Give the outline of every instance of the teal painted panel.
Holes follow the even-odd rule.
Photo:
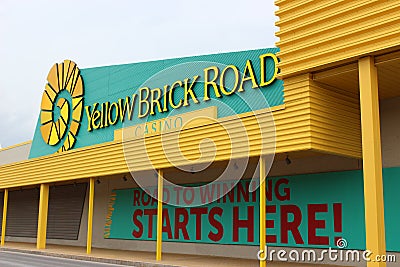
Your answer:
[[[261,82],[260,55],[268,53],[278,53],[278,48],[267,48],[255,50],[206,55],[120,65],[81,69],[84,86],[84,107],[93,107],[93,103],[116,102],[121,99],[139,92],[139,88],[146,86],[151,89],[158,88],[162,89],[164,85],[170,85],[177,80],[192,79],[196,75],[201,76],[192,88],[200,103],[194,103],[193,99],[189,99],[189,106],[184,106],[173,111],[170,115],[176,115],[212,106],[218,106],[218,118],[224,117],[283,104],[283,84],[282,80],[277,80],[266,86],[253,90],[251,81],[244,82],[244,92],[236,92],[230,96],[216,97],[214,91],[210,89],[210,101],[203,101],[204,93],[204,69],[213,66],[219,67],[221,73],[225,66],[232,65],[236,66],[240,72],[244,71],[247,59],[251,61],[257,83]],[[138,106],[134,107],[133,120],[118,121],[115,125],[91,131],[88,131],[88,115],[84,110],[81,125],[74,148],[81,148],[114,140],[114,131],[124,126],[129,126],[167,117],[170,112],[158,113],[142,118],[138,118]],[[61,142],[54,146],[47,145],[42,139],[40,131],[40,122],[38,118],[29,158],[33,158],[54,153],[59,149],[65,138]],[[266,61],[265,78],[273,77],[274,63],[269,57]],[[225,78],[226,87],[234,87],[234,76],[232,71],[227,71]],[[185,96],[183,88],[176,88],[174,92],[174,102],[176,103]]]
[[[329,247],[336,248],[336,238],[344,238],[348,243],[347,249],[365,249],[365,227],[362,171],[346,171],[315,174],[310,174],[269,178],[267,185],[267,243],[274,246],[307,247],[324,248]],[[233,191],[234,201],[227,197],[200,207],[173,207],[169,205],[164,205],[164,209],[168,212],[168,220],[164,218],[163,227],[163,241],[226,244],[259,245],[259,194],[257,190],[255,196],[247,190],[251,180],[241,180]],[[157,202],[146,194],[141,188],[113,190],[111,208],[105,229],[104,238],[142,240],[155,240],[156,234],[156,214]],[[384,173],[386,241],[388,251],[400,251],[400,237],[399,233],[400,215],[398,187],[400,189],[400,167],[384,169]],[[174,194],[174,189],[168,189],[172,198],[181,196]],[[218,194],[218,187],[215,187],[214,195]],[[197,222],[198,215],[201,220],[201,226]],[[201,228],[201,235],[196,235]],[[244,196],[238,192],[246,192]]]
[[[400,188],[400,168],[383,168],[384,184],[385,219],[386,235],[386,245],[388,251],[395,251],[400,252]]]

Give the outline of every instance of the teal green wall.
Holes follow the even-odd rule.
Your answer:
[[[170,84],[177,80],[193,77],[193,69],[198,68],[196,75],[204,76],[202,71],[205,66],[209,67],[215,65],[214,63],[226,65],[235,65],[242,72],[248,59],[252,61],[257,80],[260,84],[260,61],[259,56],[266,53],[278,53],[277,47],[264,49],[236,52],[197,56],[138,63],[84,69],[80,69],[84,84],[84,106],[90,106],[94,103],[113,102],[136,93],[140,87],[147,86],[151,89],[158,87],[162,88],[166,84]],[[201,103],[195,105],[192,100],[189,106],[179,108],[174,115],[212,106],[218,106],[218,118],[268,107],[283,104],[283,81],[276,80],[271,84],[260,89],[251,89],[251,82],[245,83],[245,92],[219,98],[220,103],[216,102],[213,90],[211,90],[211,101],[205,102],[201,100],[203,96],[203,83],[197,83],[194,90]],[[91,132],[87,131],[88,124],[87,113],[83,111],[82,122],[74,148],[79,148],[114,140],[114,130],[122,127],[121,121],[111,127],[95,130]],[[40,122],[38,118],[30,153],[30,158],[51,154],[58,150],[64,140],[54,146],[47,145],[42,139],[40,131]],[[163,71],[168,74],[165,70],[181,64],[189,63],[191,62],[200,62],[196,64],[192,64],[190,68],[183,68],[171,75],[158,75],[155,80],[150,78],[154,75]],[[158,114],[142,119],[137,118],[137,107],[134,112],[134,119],[126,124],[132,125],[166,117],[167,113]],[[273,60],[268,60],[266,76],[272,76]],[[175,90],[175,100],[183,97],[183,90]],[[250,101],[251,106],[245,104],[241,98],[245,96]],[[231,77],[227,76],[227,84],[232,84]],[[223,107],[223,103],[231,108]]]
[[[273,194],[272,201],[267,201],[267,206],[276,206],[276,213],[267,213],[267,219],[275,221],[275,228],[267,228],[267,235],[276,235],[277,242],[268,242],[268,245],[302,247],[336,247],[335,237],[345,238],[349,249],[365,249],[365,226],[362,171],[346,171],[267,178],[272,180],[272,184],[281,179],[287,179],[289,183],[280,186],[278,190],[282,196],[285,188],[290,189],[290,200],[280,200]],[[223,211],[222,216],[215,217],[223,225],[224,233],[222,239],[213,242],[208,236],[209,232],[219,232],[208,221],[208,215],[203,215],[201,241],[195,238],[196,228],[195,215],[189,215],[189,222],[187,226],[189,240],[184,240],[181,232],[178,238],[169,238],[167,233],[163,233],[163,241],[210,243],[225,244],[259,245],[259,195],[257,190],[256,200],[247,202],[221,203],[214,202],[205,206],[209,210],[214,207],[220,207]],[[153,222],[153,237],[148,239],[148,221],[146,216],[138,217],[144,227],[142,237],[136,238],[132,235],[132,231],[138,231],[138,225],[134,222],[133,217],[135,210],[156,209],[156,202],[147,206],[134,206],[134,192],[142,189],[129,189],[113,190],[113,210],[105,228],[105,238],[122,239],[155,240],[156,228],[155,216]],[[387,250],[400,252],[400,196],[399,192],[400,184],[400,167],[383,169],[384,179],[385,221]],[[298,229],[304,244],[295,241],[291,231],[288,235],[288,241],[282,241],[281,207],[291,205],[301,210],[301,217],[297,216],[301,223]],[[322,204],[327,206],[327,212],[318,212],[315,219],[324,221],[325,227],[316,230],[316,236],[326,236],[330,239],[328,245],[319,245],[313,244],[308,237],[310,225],[308,218],[308,205]],[[232,212],[234,207],[239,207],[240,219],[248,219],[247,207],[254,207],[254,238],[252,242],[247,241],[247,229],[240,229],[239,234],[239,241],[233,241]],[[341,217],[341,232],[335,232],[333,204],[341,204],[342,208]],[[171,219],[172,233],[174,235],[174,214],[177,207],[165,205]],[[292,213],[288,218],[289,223],[294,221],[294,217]],[[244,187],[249,180],[243,180],[240,182]],[[190,214],[190,208],[186,208]],[[164,218],[164,227],[166,222]]]

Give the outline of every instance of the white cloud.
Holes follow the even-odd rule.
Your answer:
[[[20,1],[3,1],[0,10],[0,59],[0,100],[0,141],[4,147],[31,139],[39,112],[40,100],[47,74],[53,64],[67,58],[76,61],[81,68],[202,54],[252,49],[264,47],[273,47],[276,40],[274,23],[276,19],[274,13],[275,7],[272,0],[227,1],[204,0],[198,1],[71,1],[24,1],[22,6]]]

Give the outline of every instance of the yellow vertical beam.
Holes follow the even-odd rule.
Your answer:
[[[4,246],[5,241],[6,229],[7,214],[8,200],[8,189],[5,189],[3,199],[3,208],[2,223],[1,240],[1,246]]]
[[[264,251],[264,253],[260,254],[260,262],[259,260],[260,267],[265,267],[266,265],[266,256],[268,256],[264,254],[268,252],[266,250],[265,252],[266,244],[266,182],[265,182],[267,174],[266,171],[266,161],[265,157],[261,156],[259,164],[260,164],[260,190],[259,194],[260,198],[260,232],[260,251]]]
[[[386,255],[384,220],[384,207],[383,192],[382,169],[381,146],[380,127],[377,70],[375,66],[373,57],[364,57],[359,60],[359,77],[360,99],[362,133],[363,161],[364,189],[365,211],[366,233],[366,248],[372,252],[372,259],[377,255]],[[367,264],[368,267],[382,267],[387,265],[383,262],[374,262],[372,261]]]
[[[90,178],[89,183],[89,190],[88,209],[88,216],[87,235],[87,254],[91,254],[92,245],[93,221],[93,216],[94,198],[95,182],[95,178]]]
[[[162,170],[158,170],[158,192],[157,196],[158,200],[157,213],[157,231],[156,252],[156,261],[160,261],[162,257],[162,215],[163,201],[162,203],[163,195],[163,172]]]
[[[48,212],[48,207],[49,189],[49,185],[47,184],[41,184],[40,189],[39,211],[38,218],[37,240],[37,244],[36,245],[37,249],[45,249],[46,245],[47,222]]]

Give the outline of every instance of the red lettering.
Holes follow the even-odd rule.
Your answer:
[[[201,240],[201,226],[202,222],[201,217],[203,214],[207,214],[208,210],[206,207],[201,207],[199,208],[191,208],[190,210],[190,214],[195,214],[196,216],[196,240]]]
[[[158,204],[158,200],[154,197],[151,197],[151,206],[156,206],[154,205]],[[156,195],[157,194],[153,195],[156,196]]]
[[[216,186],[217,186],[217,203],[220,203],[221,195],[221,184],[218,183]]]
[[[187,225],[189,220],[188,217],[188,211],[184,208],[176,208],[175,211],[175,222],[174,237],[175,239],[179,239],[179,232],[181,229],[183,237],[185,240],[189,240],[189,236],[187,230]],[[181,222],[180,219],[181,215],[183,218],[183,220]]]
[[[165,226],[163,222],[162,231],[162,232],[166,232],[168,237],[168,239],[172,239],[172,233],[170,221],[168,209],[163,209],[162,213],[163,221],[165,222]]]
[[[328,210],[328,205],[326,204],[309,204],[308,207],[308,242],[309,244],[318,245],[329,245],[329,237],[327,236],[317,236],[316,233],[316,229],[323,229],[326,227],[325,220],[317,220],[316,217],[316,213],[323,212],[327,212]]]
[[[180,191],[184,188],[179,187],[181,186],[177,186],[172,189],[176,192],[176,205],[179,205],[180,203]]]
[[[133,202],[133,206],[140,206],[140,191],[138,190],[133,190],[134,198]]]
[[[149,205],[150,201],[151,201],[151,197],[145,192],[142,192],[141,197],[142,195],[141,199],[143,206],[145,206]],[[147,200],[145,200],[145,197],[147,197]]]
[[[143,226],[142,222],[137,218],[140,217],[143,215],[143,211],[139,209],[136,209],[133,214],[133,221],[134,225],[138,228],[138,230],[134,229],[132,232],[133,237],[137,238],[141,238],[143,233]]]
[[[288,242],[288,232],[291,231],[296,244],[304,244],[304,242],[301,236],[300,232],[298,228],[300,225],[302,220],[302,216],[301,211],[299,207],[295,205],[282,205],[281,208],[281,243],[287,244]],[[288,215],[289,213],[293,214],[293,221],[291,222],[288,221]]]
[[[215,233],[211,231],[210,231],[208,235],[209,239],[215,242],[217,242],[221,240],[223,236],[224,231],[223,226],[220,221],[219,221],[215,219],[215,215],[222,217],[223,210],[219,207],[213,207],[210,211],[208,215],[208,219],[211,226],[215,228],[218,231]]]
[[[267,179],[265,179],[266,185],[266,197],[267,201],[272,201],[272,180],[270,179],[265,178]]]
[[[276,235],[270,235],[266,234],[266,242],[269,243],[275,243],[277,242],[277,238]],[[276,213],[276,205],[267,206],[269,205],[266,206],[266,210],[267,216],[271,213]],[[268,220],[267,218],[266,223],[266,228],[274,228],[275,226],[274,220]]]
[[[203,204],[207,203],[211,203],[213,200],[213,198],[215,190],[215,184],[212,184],[211,187],[212,188],[210,191],[210,186],[211,185],[207,184],[200,187],[200,191],[201,203]]]
[[[342,204],[340,203],[335,203],[333,204],[334,216],[334,231],[337,232],[342,232]]]
[[[194,201],[195,193],[193,188],[188,187],[184,189],[183,194],[183,199],[186,204],[189,205]],[[190,195],[190,198],[188,198],[188,195]],[[190,192],[190,194],[187,193]]]
[[[253,242],[254,240],[254,206],[247,206],[247,212],[248,218],[245,220],[240,220],[239,217],[239,207],[234,205],[233,210],[233,241],[238,243],[239,239],[239,228],[246,228],[248,229],[247,234],[247,242]]]
[[[342,231],[342,203],[335,203],[333,204],[334,218],[334,231],[337,233],[341,233]],[[336,245],[338,241],[341,237],[340,236],[336,236],[334,240]]]
[[[163,202],[165,203],[169,203],[170,199],[170,193],[168,189],[169,188],[164,188],[163,191]]]
[[[239,182],[237,185],[237,202],[241,202],[241,197],[243,197],[244,201],[245,202],[249,202],[249,191],[246,186],[246,188],[244,188],[243,183]]]
[[[283,194],[281,194],[280,187],[282,184],[286,184],[286,186],[289,182],[289,180],[284,178],[282,178],[277,181],[275,185],[275,194],[278,200],[282,201],[286,200],[290,200],[290,188],[288,187],[284,187],[283,190]]]
[[[156,216],[157,212],[157,209],[145,209],[144,211],[144,215],[147,215],[149,217],[148,220],[148,226],[147,224],[148,230],[148,238],[152,238],[153,236],[153,216]]]
[[[226,199],[227,197],[229,198],[229,202],[233,203],[234,201],[234,195],[233,184],[230,185],[226,183],[224,183],[223,186],[223,203],[226,203]]]

